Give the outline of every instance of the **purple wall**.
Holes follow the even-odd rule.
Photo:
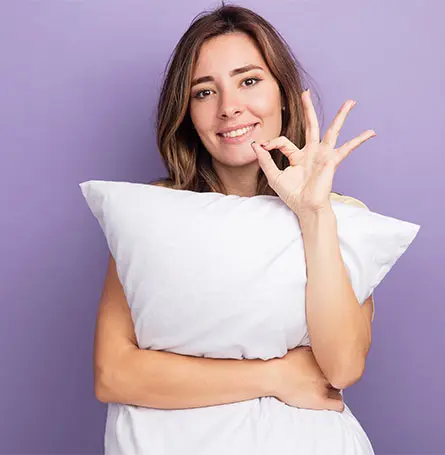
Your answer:
[[[146,181],[163,175],[163,166],[156,150],[153,126],[155,106],[164,65],[177,40],[197,13],[217,3],[194,0],[184,14],[182,3],[123,0],[32,1],[2,0],[0,4],[0,173],[1,302],[0,325],[1,367],[0,372],[0,454],[101,454],[106,406],[95,399],[93,390],[92,353],[95,318],[107,262],[107,244],[77,185],[87,179]],[[277,27],[316,82],[324,113],[323,133],[340,106],[348,97],[358,101],[343,129],[339,144],[369,128],[375,129],[378,136],[354,151],[337,171],[334,189],[363,200],[372,210],[422,225],[419,236],[375,292],[376,316],[373,325],[373,342],[364,379],[345,392],[347,402],[366,430],[378,454],[445,454],[444,408],[444,255],[443,229],[445,152],[442,125],[445,118],[444,3],[438,0],[400,0],[274,1],[239,1],[263,15]]]

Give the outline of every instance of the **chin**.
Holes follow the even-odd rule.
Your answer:
[[[223,166],[236,168],[251,165],[256,162],[257,162],[257,158],[254,152],[252,150],[252,154],[242,153],[237,153],[236,155],[231,153],[219,153],[216,157],[212,157],[212,162]]]
[[[227,165],[234,167],[238,167],[251,166],[255,165],[259,167],[259,163],[255,154],[254,155],[250,157],[250,156],[239,157],[239,159],[238,160],[234,159],[227,162]]]

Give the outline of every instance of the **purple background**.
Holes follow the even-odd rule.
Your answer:
[[[135,0],[33,1],[2,0],[0,4],[0,139],[1,155],[0,228],[1,247],[0,382],[0,454],[102,454],[106,405],[96,401],[93,389],[92,354],[95,319],[108,257],[104,236],[81,195],[78,183],[90,179],[145,181],[163,176],[165,171],[155,146],[153,119],[162,73],[170,52],[195,15],[218,3],[193,0],[183,12],[183,3]],[[373,211],[422,225],[416,240],[375,292],[376,316],[373,325],[373,341],[364,378],[344,393],[348,404],[365,429],[378,454],[445,454],[444,408],[444,241],[444,141],[442,125],[445,117],[444,1],[344,0],[260,1],[239,2],[265,16],[283,35],[313,79],[323,102],[323,133],[340,106],[348,97],[359,101],[346,122],[339,139],[340,144],[372,127],[378,136],[355,150],[338,169],[333,189],[363,200]]]

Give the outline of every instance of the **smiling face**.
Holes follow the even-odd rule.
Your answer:
[[[202,45],[192,78],[197,84],[192,83],[190,103],[190,115],[195,128],[204,146],[211,156],[215,170],[231,194],[250,196],[255,194],[256,178],[259,167],[255,153],[250,145],[253,140],[259,142],[271,139],[280,134],[282,122],[282,102],[278,83],[269,70],[254,40],[244,33],[237,32],[218,36],[207,41]],[[221,134],[224,130],[236,130],[226,137]],[[242,136],[232,137],[239,134]]]

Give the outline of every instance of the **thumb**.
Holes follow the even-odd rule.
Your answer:
[[[257,157],[259,164],[263,171],[267,179],[269,184],[274,191],[276,191],[273,185],[277,180],[281,172],[275,163],[271,156],[270,152],[265,149],[254,141],[251,144],[251,145]]]

